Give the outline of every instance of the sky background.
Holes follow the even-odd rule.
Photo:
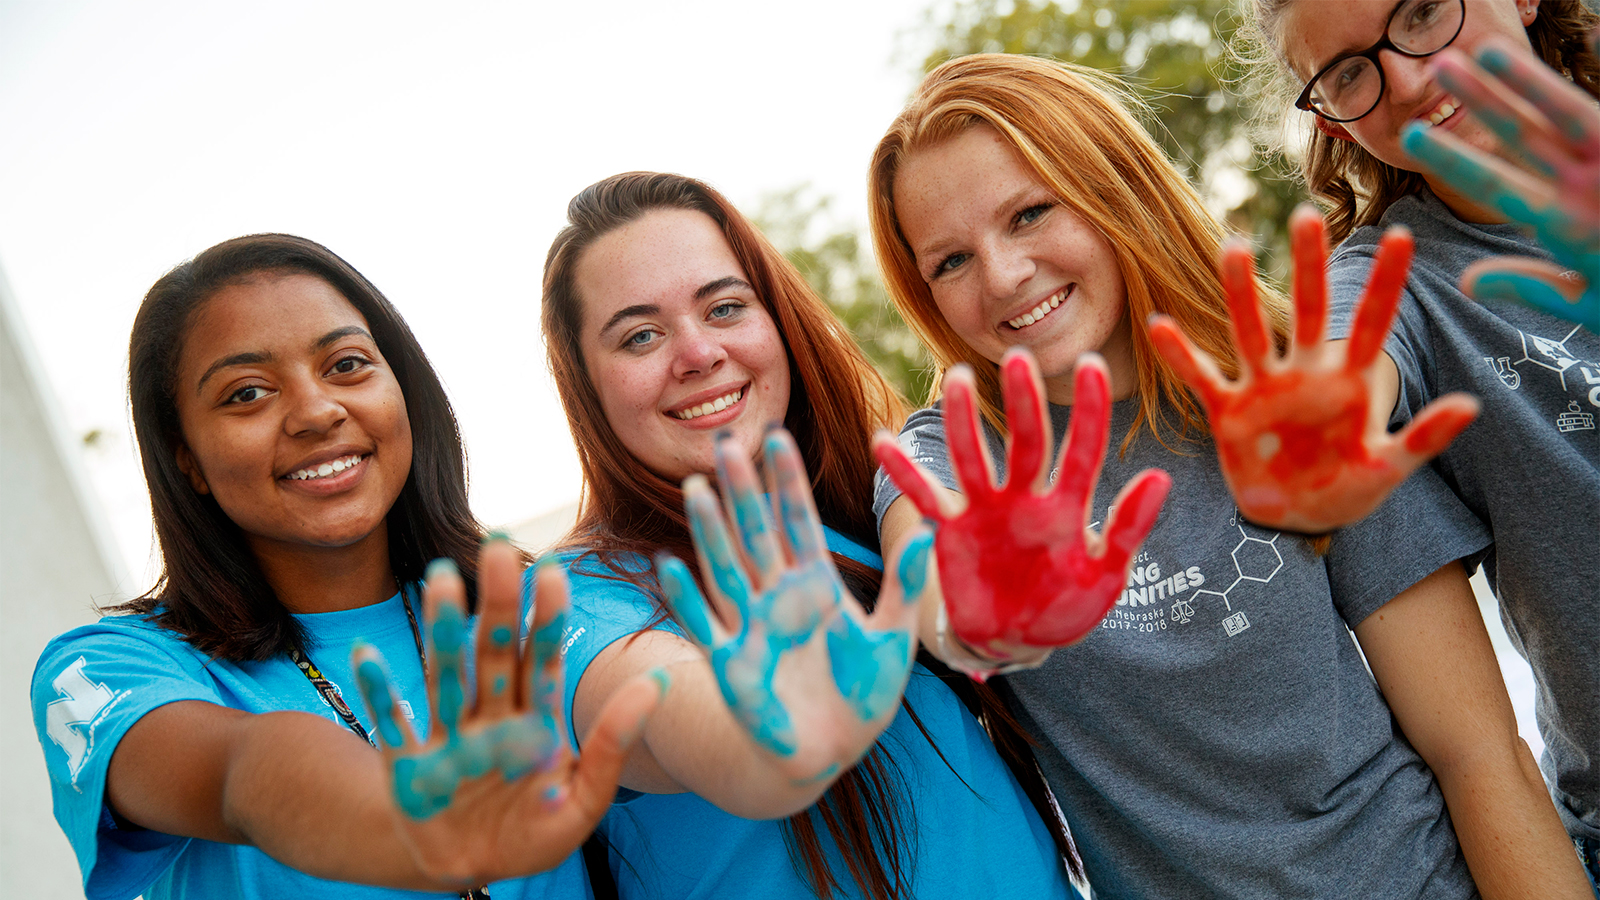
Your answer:
[[[0,257],[71,432],[98,435],[84,454],[137,594],[154,578],[148,509],[126,409],[125,372],[128,333],[141,295],[165,270],[216,242],[249,232],[284,231],[318,240],[349,260],[397,304],[437,367],[456,407],[468,447],[473,507],[486,523],[505,526],[575,501],[580,477],[538,334],[538,285],[545,253],[573,194],[605,176],[632,169],[672,170],[710,181],[748,212],[767,194],[803,184],[834,199],[835,223],[865,224],[865,168],[873,146],[915,84],[917,63],[929,41],[915,39],[928,0],[823,0],[782,6],[745,2],[481,3],[454,5],[280,2],[269,4],[0,0]]]

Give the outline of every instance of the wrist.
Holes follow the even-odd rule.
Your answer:
[[[1021,645],[1000,650],[991,647],[980,649],[964,641],[950,628],[946,606],[941,602],[937,609],[934,625],[934,655],[951,668],[981,682],[997,674],[1004,674],[1038,667],[1048,659],[1054,649]]]

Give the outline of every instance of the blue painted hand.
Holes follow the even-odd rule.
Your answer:
[[[1413,122],[1402,133],[1403,147],[1438,177],[1512,220],[1531,227],[1559,265],[1528,258],[1502,257],[1476,263],[1463,275],[1462,290],[1480,300],[1515,300],[1600,332],[1600,114],[1587,94],[1524,50],[1498,39],[1486,40],[1477,49],[1478,66],[1457,50],[1444,50],[1432,64],[1441,83],[1464,102],[1465,109],[1486,124],[1532,171],[1469,147],[1448,133]]]
[[[423,740],[403,718],[381,656],[369,645],[357,644],[352,660],[388,774],[396,828],[422,870],[462,886],[537,872],[558,864],[586,838],[610,804],[628,751],[667,685],[661,677],[640,677],[614,694],[589,734],[581,760],[566,748],[560,644],[567,602],[566,577],[559,566],[543,565],[535,573],[536,599],[526,642],[518,639],[522,588],[522,557],[507,541],[491,540],[482,549],[478,574],[479,606],[475,645],[465,610],[465,585],[454,564],[445,559],[430,566],[424,593],[430,704],[434,726]]]
[[[671,606],[690,637],[706,650],[727,706],[757,744],[784,762],[797,784],[830,779],[864,754],[894,715],[914,657],[915,604],[925,582],[931,536],[925,529],[912,534],[887,576],[870,617],[844,587],[829,552],[799,453],[788,433],[775,428],[763,442],[769,494],[778,507],[776,524],[751,462],[733,440],[720,440],[716,450],[718,476],[724,490],[727,517],[703,475],[685,480],[685,502],[702,572],[707,575],[717,604],[707,603],[686,563],[666,553],[657,559],[658,574]],[[735,522],[740,540],[736,548],[726,523]]]

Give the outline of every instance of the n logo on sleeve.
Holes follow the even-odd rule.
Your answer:
[[[92,748],[93,733],[92,724],[113,700],[113,692],[103,684],[92,682],[84,673],[86,658],[81,656],[52,681],[52,685],[62,698],[50,703],[46,710],[47,732],[52,741],[63,749],[67,755],[70,773],[74,784]]]

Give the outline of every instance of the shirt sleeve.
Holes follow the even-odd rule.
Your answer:
[[[1396,318],[1385,341],[1384,350],[1397,367],[1400,379],[1399,396],[1389,424],[1395,428],[1409,421],[1432,397],[1424,374],[1432,370],[1426,317],[1413,292],[1413,284],[1409,279],[1402,293]],[[1352,241],[1335,253],[1328,263],[1329,298],[1328,336],[1330,340],[1343,340],[1349,337],[1357,310],[1375,261],[1376,244]]]
[[[949,455],[941,409],[936,406],[915,411],[909,416],[898,437],[899,443],[911,459],[926,470],[942,485],[952,490],[958,490]],[[880,466],[875,476],[873,510],[881,531],[883,518],[892,504],[903,494]]]
[[[50,779],[55,817],[76,853],[88,899],[132,897],[147,888],[181,854],[189,839],[152,831],[118,828],[103,800],[109,761],[124,734],[147,713],[169,703],[186,700],[222,703],[214,683],[205,673],[200,658],[136,629],[97,625],[75,630],[49,643],[34,671],[31,693],[34,721]]]
[[[1459,559],[1472,572],[1493,540],[1489,531],[1477,516],[1466,507],[1432,467],[1424,465],[1407,478],[1375,512],[1362,521],[1335,532],[1326,561],[1335,607],[1351,629],[1386,603],[1444,565]]]
[[[589,556],[563,559],[569,578],[569,608],[562,641],[565,673],[564,696],[566,704],[569,735],[573,747],[579,746],[573,718],[570,714],[578,685],[587,669],[604,649],[616,641],[646,630],[665,630],[683,637],[683,632],[674,620],[662,617],[653,598],[634,583],[622,579]]]

